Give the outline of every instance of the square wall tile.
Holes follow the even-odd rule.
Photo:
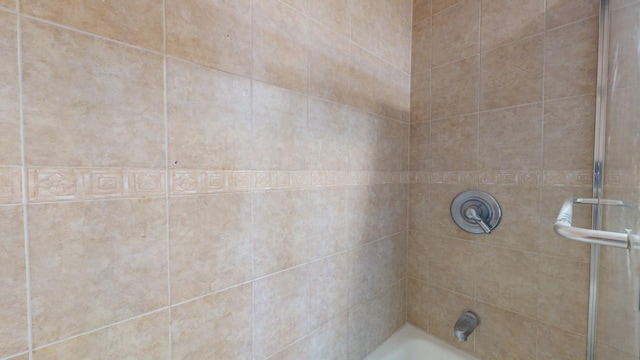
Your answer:
[[[434,15],[456,4],[461,2],[463,0],[431,0],[432,6],[432,14]]]
[[[452,7],[433,16],[432,21],[432,66],[438,66],[447,63],[453,62],[479,53],[479,30],[480,0],[464,0]]]
[[[549,99],[594,93],[596,89],[598,32],[598,18],[592,18],[547,32],[545,42],[545,99]]]
[[[475,170],[477,167],[478,126],[479,122],[477,114],[469,115],[433,121],[431,123],[430,145],[429,156],[430,169],[436,171],[452,171]]]
[[[413,124],[410,127],[410,156],[409,171],[426,171],[431,169],[430,155],[431,147],[431,137],[430,132],[431,122],[425,122],[421,123]]]
[[[477,311],[476,306],[476,301],[472,298],[442,289],[437,287],[431,286],[428,291],[429,298],[428,327],[429,333],[445,341],[451,345],[465,351],[472,353],[473,351],[475,339],[477,331],[469,337],[468,342],[461,342],[457,341],[452,330],[453,325],[464,311],[471,310]],[[478,316],[484,316],[481,312]]]
[[[273,355],[268,357],[267,360],[285,360],[310,359],[309,348],[309,339],[306,337],[294,343],[279,351]]]
[[[167,63],[167,100],[169,151],[169,162],[172,167],[204,169],[210,170],[219,169],[251,169],[251,81],[247,79],[197,65],[169,59]]]
[[[428,233],[430,228],[430,218],[432,210],[430,204],[430,184],[417,183],[415,184],[409,184],[408,193],[408,229],[411,231],[418,231]]]
[[[371,171],[377,169],[381,155],[380,155],[377,141],[382,119],[377,116],[351,109],[350,112],[350,127],[349,170],[367,170]]]
[[[481,38],[481,42],[483,50],[489,50],[511,42],[519,40],[525,37],[540,33],[545,30],[545,0],[523,0],[516,2],[508,0],[482,0]]]
[[[511,359],[536,360],[536,343],[537,321],[481,302],[477,302],[476,309],[477,313],[482,317],[482,326],[478,327],[475,337],[476,341],[475,346],[475,355],[483,359]]]
[[[313,170],[349,170],[349,148],[350,144],[349,135],[349,107],[315,98],[311,98],[309,102],[309,141],[308,145],[309,151],[309,167]]]
[[[410,107],[410,121],[413,123],[423,122],[431,119],[431,75],[430,70],[419,74],[415,74],[411,76]]]
[[[257,277],[267,275],[282,270],[299,265],[308,261],[309,255],[309,246],[307,237],[308,231],[308,193],[304,191],[279,191],[275,192],[254,193],[253,213],[254,225],[254,275]]]
[[[253,3],[253,35],[252,39],[253,53],[253,78],[262,81],[293,90],[304,92],[308,91],[309,79],[309,47],[308,43],[309,19],[296,11],[276,0],[262,0]]]
[[[26,159],[28,165],[61,166],[84,166],[163,167],[165,163],[164,144],[163,61],[160,56],[75,32],[26,19],[23,23],[24,105]]]
[[[414,25],[421,21],[431,17],[432,0],[413,0],[413,23]]]
[[[349,281],[348,277],[349,271],[349,258],[348,253],[344,252],[337,255],[314,262],[309,265],[309,321],[310,331],[313,331],[335,319],[339,319],[347,314]]]
[[[405,83],[405,74],[400,70],[391,65],[381,61],[379,71],[379,93],[377,97],[379,101],[376,113],[380,114],[385,117],[401,121],[408,117],[410,110],[410,86],[407,75],[407,83]]]
[[[17,16],[6,12],[0,12],[0,78],[4,80],[0,86],[0,145],[0,164],[11,165],[21,165],[21,159],[19,99],[19,85],[18,62],[17,37]]]
[[[482,75],[481,84],[481,108],[484,110],[507,107],[522,104],[542,101],[543,69],[543,36],[541,35],[522,40],[496,49],[483,54],[481,70]]]
[[[347,316],[343,315],[328,323],[309,335],[309,360],[342,359],[347,359],[347,353],[348,323]]]
[[[313,95],[337,102],[346,103],[346,98],[349,92],[349,81],[350,57],[351,45],[348,39],[316,23],[311,23],[310,29],[309,56],[309,93]],[[325,3],[315,1],[312,3]]]
[[[598,15],[599,13],[600,1],[596,0],[546,0],[546,25],[547,29],[550,29],[582,19]]]
[[[431,99],[432,119],[435,119],[476,112],[478,111],[478,96],[480,79],[479,56],[475,56],[467,59],[432,69],[431,84]]]
[[[569,359],[581,359],[586,358],[586,341],[585,337],[550,326],[539,322],[537,333],[537,359],[542,360]],[[602,359],[598,353],[597,359]],[[616,359],[623,360],[621,357]]]
[[[428,18],[423,21],[414,24],[412,31],[412,61],[411,59],[412,66],[411,73],[416,74],[424,72],[429,70],[431,66],[431,62],[432,50],[431,46],[432,32],[432,27],[431,18]]]
[[[379,149],[379,160],[377,166],[377,170],[388,171],[404,171],[408,170],[409,131],[409,125],[393,120],[380,118],[380,128],[378,132],[378,140],[377,144]]]
[[[157,309],[167,305],[166,207],[163,199],[151,200],[124,200],[75,203],[57,203],[29,206],[29,220],[34,346],[39,346]]]
[[[251,200],[251,194],[223,194],[217,195],[174,197],[169,200],[169,229],[171,260],[171,281],[172,303],[177,303],[240,283],[252,279]]]
[[[352,43],[351,50],[350,72],[349,79],[350,85],[348,99],[348,104],[358,109],[372,113],[377,113],[380,105],[378,97],[381,92],[380,75],[380,59],[366,50]]]
[[[476,282],[479,269],[481,266],[479,254],[481,248],[473,242],[449,238],[430,236],[429,241],[429,280],[430,285],[438,287],[471,297],[475,297],[476,293]]]
[[[379,22],[381,27],[380,38],[380,58],[396,68],[408,73],[411,71],[411,66],[412,24],[408,19],[404,19],[399,13],[391,11],[383,6],[383,10],[380,14]]]
[[[172,314],[172,358],[183,359],[252,359],[252,284],[246,284],[173,307],[171,310]]]
[[[593,140],[595,136],[595,95],[586,95],[578,97],[546,102],[544,112],[544,141],[543,168],[551,170],[583,170],[591,172],[593,167]]]
[[[88,2],[79,0],[63,0],[59,1],[35,0],[21,0],[21,12],[84,31],[157,51],[163,51],[163,0],[135,0],[95,1]]]
[[[344,37],[349,38],[351,29],[351,21],[349,8],[350,2],[341,0],[328,0],[324,1],[310,1],[309,7],[310,7],[309,13],[311,18],[321,23]]]
[[[380,48],[380,38],[381,26],[378,20],[384,10],[384,1],[358,0],[352,0],[348,2],[350,6],[351,30],[351,40],[374,54],[378,55]]]
[[[635,14],[640,10],[640,3],[636,0],[629,0],[627,6],[616,9],[612,1],[611,7],[615,10],[611,10],[611,24],[609,44],[609,49],[617,49],[617,51],[609,51],[609,71],[615,75],[608,78],[609,88],[614,90],[632,87],[637,87],[640,83],[640,72],[637,66],[637,19]]]
[[[67,359],[72,360],[95,359],[134,358],[142,355],[154,359],[170,359],[169,334],[169,312],[165,310],[121,323],[78,337],[36,350],[32,357],[37,360],[44,360]]]
[[[309,297],[308,270],[305,266],[289,270],[255,281],[254,286],[254,301],[253,305],[254,323],[254,358],[263,359],[305,336],[308,330],[308,313]]]
[[[297,93],[273,86],[254,81],[252,105],[253,117],[253,154],[254,168],[261,170],[303,170],[307,168],[308,135],[308,97]]]
[[[10,10],[15,11],[16,9],[16,0],[0,0],[0,6],[4,7]]]
[[[325,189],[314,189],[309,191],[308,236],[310,255],[311,260],[322,258],[339,252],[345,250],[350,247],[348,214],[349,206],[349,192],[347,188],[329,188]]]
[[[480,127],[478,168],[488,170],[517,170],[540,169],[542,164],[542,104],[535,104],[480,113]]]
[[[0,208],[0,273],[4,274],[0,280],[0,292],[4,295],[0,296],[0,338],[4,340],[0,344],[0,358],[28,350],[27,337],[27,310],[26,277],[23,220],[23,206],[6,206]]]
[[[429,235],[425,233],[410,231],[408,234],[408,245],[407,268],[407,276],[414,279],[425,281],[425,282],[429,280],[429,258],[430,254],[429,245]]]
[[[382,236],[380,221],[382,211],[379,196],[379,188],[372,186],[358,186],[349,189],[349,206],[348,211],[349,235],[349,244],[353,246],[361,244],[381,238]]]
[[[168,54],[221,70],[241,75],[247,76],[251,74],[252,61],[251,36],[251,17],[250,0],[227,1],[221,0],[196,0],[192,1],[174,0],[166,0],[166,50]]]
[[[429,292],[429,287],[426,281],[414,279],[415,278],[407,277],[407,321],[425,331],[428,331]]]

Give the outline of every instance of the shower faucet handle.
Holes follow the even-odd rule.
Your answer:
[[[486,234],[490,234],[492,230],[478,215],[475,209],[471,207],[470,207],[465,210],[465,216],[470,219],[476,221],[477,223],[482,229]]]

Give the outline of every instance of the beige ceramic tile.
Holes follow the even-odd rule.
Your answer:
[[[374,186],[358,186],[349,189],[349,204],[348,213],[349,241],[350,245],[356,245],[365,243],[382,237],[379,221],[382,212],[380,199],[379,188]]]
[[[148,315],[103,329],[50,346],[34,351],[33,359],[42,360],[48,359],[52,360],[61,359],[78,360],[89,359],[104,360],[118,358],[135,358],[141,356],[156,359],[170,359],[169,335],[169,313],[165,310]]]
[[[30,354],[26,353],[24,354],[23,354],[7,358],[7,360],[29,360],[29,355]]]
[[[569,198],[586,197],[592,197],[592,191],[591,186],[579,187],[556,187],[546,186],[542,188],[541,199],[540,230],[539,229],[538,251],[544,254],[561,257],[576,261],[589,261],[590,248],[588,244],[584,244],[566,239],[559,236],[553,231],[553,224],[564,201]],[[583,227],[590,227],[591,223],[591,208],[588,206],[574,206],[573,221],[574,226]]]
[[[156,309],[167,305],[166,207],[163,200],[119,200],[77,203],[33,205],[29,207],[30,256],[34,346],[39,346]]]
[[[310,0],[280,0],[284,3],[288,5],[305,14],[308,14],[310,6]]]
[[[598,15],[599,11],[600,2],[596,0],[546,0],[546,25],[547,29],[551,29],[561,25],[567,24],[574,21]]]
[[[0,207],[0,271],[3,275],[0,279],[0,291],[4,294],[0,298],[0,336],[3,340],[0,344],[0,357],[18,353],[28,349],[27,338],[27,313],[26,280],[23,227],[22,206]]]
[[[541,208],[540,203],[540,191],[538,187],[510,186],[482,186],[479,188],[493,195],[500,205],[502,213],[502,218],[499,224],[492,232],[489,236],[480,236],[479,241],[486,243],[510,248],[516,250],[533,251],[537,251],[539,247],[539,237],[538,230],[543,226],[550,226],[550,224],[541,224],[540,217]],[[546,208],[545,211],[556,212],[555,209]]]
[[[349,159],[349,170],[372,170],[377,169],[380,156],[377,142],[381,119],[373,115],[357,111],[352,109],[350,112],[350,136]]]
[[[537,359],[542,360],[573,359],[579,360],[586,358],[586,339],[582,336],[567,332],[551,326],[539,323],[537,333]]]
[[[348,303],[348,292],[349,284],[347,276],[349,272],[349,255],[344,251],[343,253],[311,263],[309,266],[309,320],[310,332],[315,330],[332,320],[340,317],[346,315]]]
[[[172,0],[166,0],[166,45],[168,54],[222,70],[246,76],[251,75],[251,21],[250,0],[243,0],[230,2],[222,0],[196,0],[192,1]]]
[[[408,205],[408,227],[410,231],[414,231],[421,232],[425,234],[429,232],[431,226],[430,219],[432,212],[432,208],[430,204],[430,186],[427,184],[410,184],[409,186],[407,199]]]
[[[629,149],[635,148],[634,137],[628,135],[631,133],[636,133],[638,129],[637,115],[640,108],[640,102],[637,101],[639,87],[620,88],[610,93],[608,104],[608,118],[615,119],[607,124],[607,129],[608,146],[606,150],[605,159],[609,170],[614,170],[613,174],[620,171],[627,172],[634,167],[634,158],[635,152],[630,152]],[[605,172],[605,177],[609,176]]]
[[[411,123],[423,122],[431,119],[431,79],[430,72],[429,71],[411,76]]]
[[[251,196],[243,194],[227,194],[223,195],[214,195],[179,197],[171,198],[169,204],[169,229],[171,257],[171,283],[172,303],[177,303],[240,283],[250,279],[252,275],[251,205]]]
[[[267,358],[266,360],[290,360],[305,359],[309,359],[310,355],[309,343],[309,339],[306,337],[298,341],[279,351],[273,355]]]
[[[347,188],[331,188],[327,189],[309,190],[308,236],[310,255],[310,259],[317,259],[331,255],[347,249],[350,246],[348,213],[349,207],[349,193]]]
[[[16,0],[0,0],[0,6],[4,7],[11,10],[15,10],[16,8]]]
[[[308,293],[308,270],[305,266],[289,270],[258,280],[254,284],[254,301],[253,305],[254,327],[254,358],[262,359],[303,337],[307,333],[308,325],[308,306],[309,302]]]
[[[463,0],[432,0],[432,12],[434,15],[462,1]]]
[[[252,359],[252,285],[247,284],[176,306],[172,308],[172,358],[177,359]]]
[[[378,139],[377,144],[379,155],[379,159],[376,168],[381,171],[406,171],[408,167],[409,129],[408,124],[401,123],[396,121],[382,118],[380,121],[380,127],[378,133]]]
[[[489,246],[483,246],[478,253],[477,280],[477,296],[478,300],[534,318],[537,314],[537,307],[540,294],[538,290],[538,278],[536,269],[538,269],[538,258],[537,254]]]
[[[476,293],[476,278],[479,272],[479,268],[484,265],[480,263],[480,249],[475,243],[468,241],[441,237],[431,236],[429,242],[429,284],[435,286],[469,296],[474,297]]]
[[[309,253],[309,246],[307,237],[309,224],[308,213],[308,195],[306,191],[281,191],[275,192],[255,193],[253,206],[254,236],[254,276],[262,276],[298,265],[308,261]]]
[[[251,115],[250,80],[203,67],[169,59],[167,66],[167,98],[169,149],[169,163],[178,168],[215,169],[251,169],[250,143],[251,139]]]
[[[483,54],[481,71],[482,75],[481,84],[482,91],[481,108],[485,110],[512,106],[541,101],[542,97],[543,75],[543,34],[522,40],[496,49]]]
[[[640,3],[637,3],[617,9],[611,11],[609,49],[617,49],[614,51],[609,51],[609,71],[610,75],[608,80],[610,89],[616,89],[640,85],[640,73],[638,69],[637,62],[638,56],[635,50],[637,45],[638,22],[635,14],[640,10]]]
[[[384,1],[356,0],[349,1],[350,8],[351,30],[351,40],[375,54],[379,54],[380,44],[380,32],[383,31],[379,21],[381,14],[384,10]]]
[[[597,359],[604,360],[636,360],[639,356],[637,350],[635,353],[629,352],[625,352],[621,350],[615,348],[605,343],[599,341],[597,342],[596,353]]]
[[[407,280],[407,321],[412,324],[426,331],[428,330],[429,293],[428,283],[426,281],[414,279],[410,277]]]
[[[413,0],[387,0],[387,4],[389,5],[391,11],[399,14],[403,19],[412,20],[412,14]]]
[[[433,16],[432,25],[432,65],[436,66],[455,61],[477,54],[479,50],[479,30],[480,0],[465,0],[452,7]]]
[[[350,73],[349,77],[350,87],[348,98],[348,104],[358,109],[372,113],[376,113],[379,107],[378,96],[381,87],[379,74],[380,62],[379,58],[370,53],[366,50],[352,43],[351,50]]]
[[[139,0],[93,1],[89,2],[78,0],[66,0],[53,2],[44,0],[22,0],[20,6],[21,12],[91,33],[158,51],[163,51],[163,0]]]
[[[312,170],[330,170],[332,171],[349,169],[349,110],[347,106],[342,105],[314,98],[311,98],[309,102],[309,157],[309,165]]]
[[[481,38],[482,50],[488,50],[523,38],[544,31],[545,26],[544,22],[545,16],[545,0],[524,0],[517,2],[506,0],[482,0],[482,14],[481,25],[482,31]]]
[[[380,14],[379,22],[381,26],[380,39],[380,58],[397,68],[407,73],[411,72],[412,25],[410,20],[404,18],[398,13],[385,8]]]
[[[347,359],[347,325],[348,323],[346,315],[343,315],[325,325],[309,335],[309,360],[342,359]]]
[[[589,292],[589,263],[576,262],[554,257],[539,256],[538,305],[538,319],[553,325],[561,329],[586,336]],[[573,299],[569,303],[560,299]]]
[[[430,153],[432,145],[430,141],[431,137],[430,132],[431,122],[424,122],[422,123],[412,124],[410,128],[410,162],[409,167],[410,171],[427,171],[431,169],[430,157]]]
[[[310,9],[309,13],[311,18],[321,23],[339,34],[348,38],[350,37],[351,26],[349,8],[349,2],[340,0],[329,0],[325,1],[310,1],[309,5]]]
[[[407,276],[414,279],[425,281],[429,280],[429,258],[430,254],[429,247],[429,234],[411,231],[408,234],[408,240],[407,271]]]
[[[598,18],[591,18],[580,22],[572,24],[547,32],[545,42],[545,86],[544,93],[545,99],[551,99],[577,95],[594,93],[596,89],[598,26]]]
[[[591,171],[593,166],[593,141],[595,129],[595,95],[586,95],[578,97],[546,102],[544,112],[544,141],[543,168],[551,170],[580,170]]]
[[[431,85],[431,99],[432,119],[435,119],[476,112],[478,111],[479,71],[479,57],[475,56],[455,63],[445,65],[432,70]]]
[[[454,171],[475,170],[477,166],[478,130],[478,114],[462,116],[434,121],[431,122],[431,133],[429,142],[430,146],[429,156],[430,169],[434,171]]]
[[[367,355],[405,323],[406,307],[406,288],[403,280],[388,289],[378,294],[373,298],[360,306],[350,309],[348,323],[348,359],[362,359]]]
[[[536,342],[537,322],[532,319],[479,302],[476,304],[476,311],[482,318],[482,325],[477,329],[475,337],[475,355],[482,359],[509,359],[536,360]]]
[[[163,93],[163,62],[160,56],[30,20],[23,21],[24,99],[25,142],[27,163],[31,165],[163,167],[165,162],[164,148]]]
[[[432,26],[430,17],[428,19],[413,25],[412,42],[412,74],[418,74],[429,70],[431,66],[431,58],[432,54],[431,43],[432,35],[431,28]]]
[[[349,90],[350,53],[351,47],[349,40],[320,25],[312,22],[310,27],[309,66],[309,93],[333,101],[345,103]],[[320,2],[314,1],[313,4],[324,4],[324,2]]]
[[[431,17],[431,12],[432,0],[413,0],[413,23],[414,25],[418,23],[423,20],[427,19]]]
[[[428,289],[429,299],[428,329],[431,334],[447,342],[451,345],[471,353],[472,354],[477,331],[468,338],[467,342],[461,342],[457,341],[452,330],[455,323],[461,314],[465,311],[471,310],[477,312],[475,299],[474,299],[432,286]],[[483,312],[478,312],[479,316],[484,316]]]
[[[542,164],[542,120],[543,116],[541,103],[513,108],[484,112],[480,114],[480,132],[478,162],[479,169],[506,170],[521,170],[540,169]]]
[[[387,184],[385,185],[379,185],[380,189],[375,191],[380,192],[380,216],[378,220],[381,235],[386,236],[406,231],[407,221],[407,209],[408,205],[407,186],[404,184]]]
[[[256,169],[263,170],[303,170],[307,167],[308,100],[306,96],[280,88],[254,81],[253,90],[253,159]]]
[[[366,244],[351,251],[349,255],[349,262],[350,266],[349,275],[349,306],[352,307],[363,303],[371,299],[378,293],[390,287],[405,276],[406,268],[406,254],[407,248],[405,234],[400,234],[395,236]]]
[[[0,76],[3,80],[0,86],[0,144],[2,144],[0,154],[0,163],[9,165],[16,165],[21,164],[20,145],[19,91],[17,45],[17,16],[10,13],[0,12]]]
[[[253,2],[253,36],[252,40],[253,52],[253,78],[279,86],[298,91],[307,92],[309,85],[309,49],[308,42],[309,20],[300,13],[276,0],[265,0]]]
[[[401,121],[410,110],[410,95],[409,91],[405,91],[405,86],[404,79],[405,75],[402,71],[383,61],[380,61],[379,78],[380,83],[379,92],[376,96],[379,100],[376,113],[377,113],[389,118]]]

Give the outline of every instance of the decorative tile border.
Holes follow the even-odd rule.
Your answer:
[[[65,201],[139,197],[139,198],[163,196],[165,192],[165,170],[149,169],[124,169],[102,168],[29,168],[28,173],[28,194],[30,202]]]
[[[489,185],[525,186],[590,186],[592,183],[592,174],[587,171],[515,171],[502,170],[488,172],[484,171],[438,172],[409,172],[408,176],[411,183],[446,184]]]
[[[22,203],[21,167],[8,167],[0,167],[0,204],[17,204]]]

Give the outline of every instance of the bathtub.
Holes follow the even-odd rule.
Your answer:
[[[407,323],[369,355],[364,360],[477,360],[476,358],[461,351]]]

